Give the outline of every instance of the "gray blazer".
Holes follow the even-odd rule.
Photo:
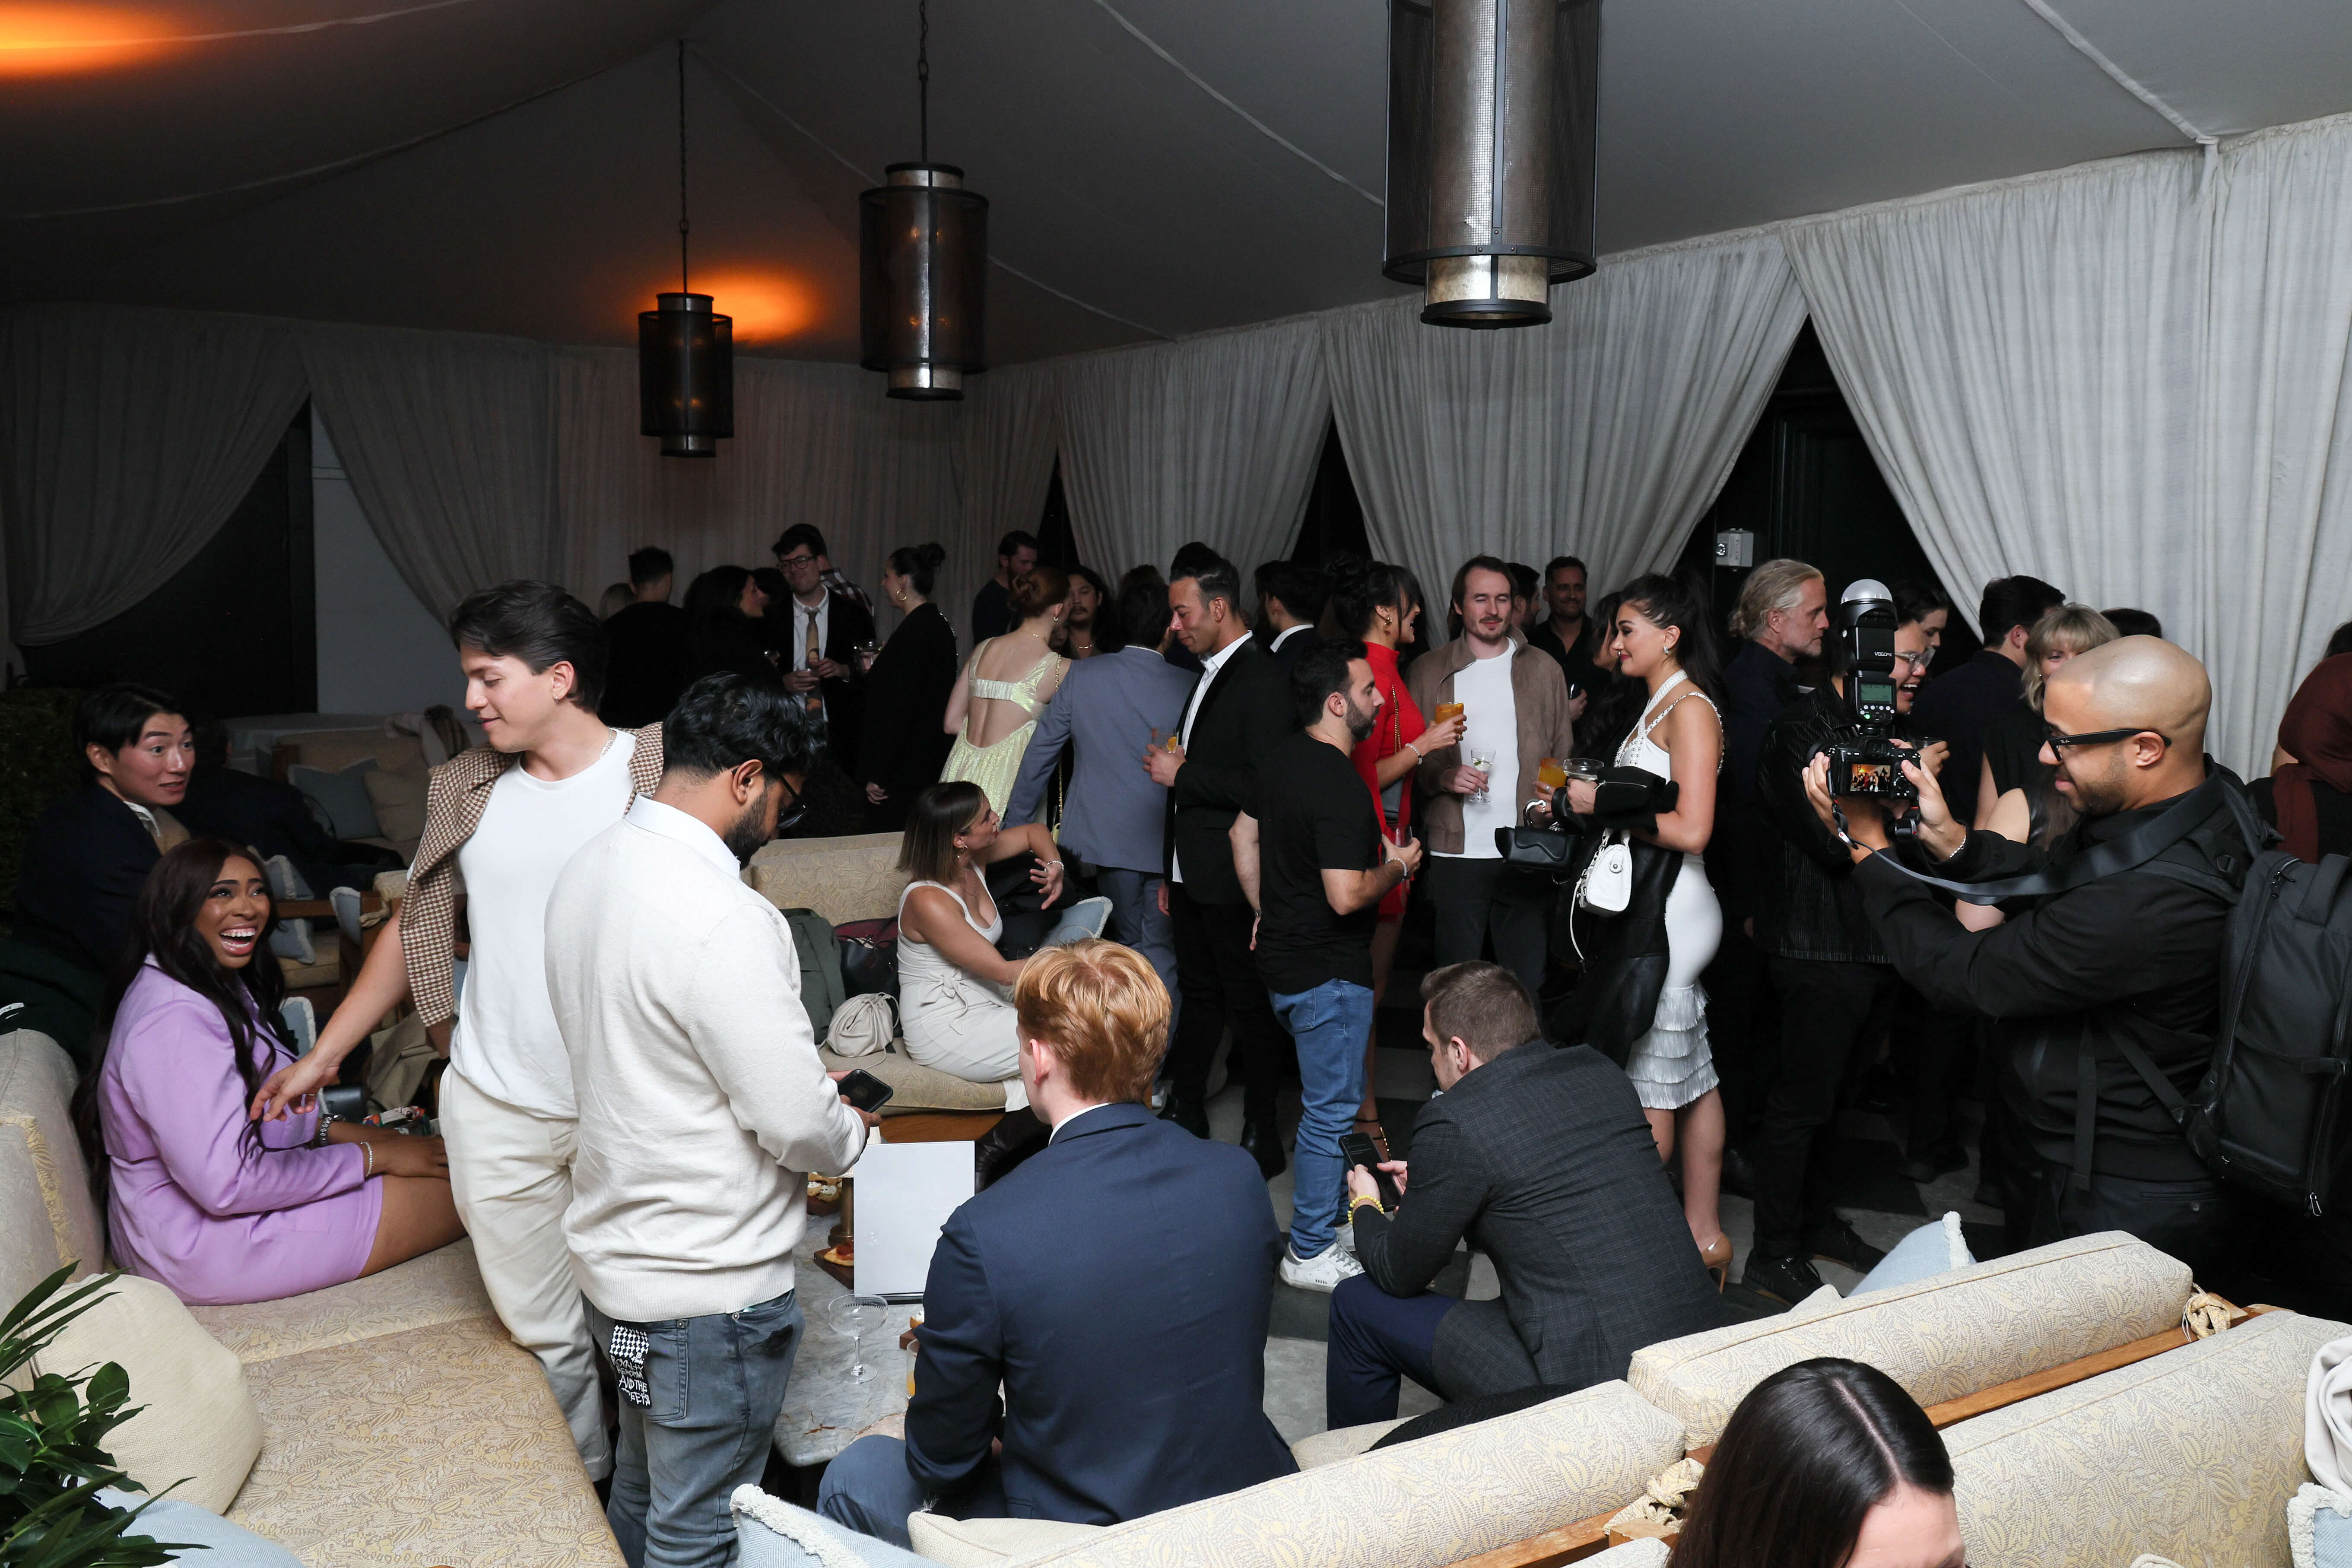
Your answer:
[[[1197,677],[1169,664],[1153,648],[1132,647],[1072,663],[1030,742],[1003,818],[1008,826],[1039,820],[1057,763],[1066,746],[1076,743],[1076,767],[1065,804],[1060,837],[1062,847],[1094,865],[1159,874],[1163,868],[1167,789],[1153,783],[1142,764],[1154,727],[1174,731]]]

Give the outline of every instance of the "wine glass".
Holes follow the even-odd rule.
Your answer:
[[[880,1297],[850,1294],[835,1299],[827,1311],[834,1331],[854,1341],[853,1360],[845,1375],[851,1382],[866,1382],[877,1374],[863,1360],[864,1335],[886,1322],[888,1304]]]
[[[1480,748],[1465,758],[1468,766],[1483,774],[1491,767],[1495,759],[1489,748]],[[1488,787],[1478,790],[1469,798],[1482,806],[1488,803],[1491,779]]]

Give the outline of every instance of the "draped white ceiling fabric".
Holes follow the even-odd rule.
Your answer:
[[[555,453],[551,440],[549,353],[544,347],[517,340],[388,329],[314,329],[302,336],[302,356],[317,406],[367,516],[399,574],[427,609],[444,618],[465,596],[491,583],[553,575],[561,554],[553,517]]]
[[[961,642],[969,643],[971,602],[996,568],[995,546],[1008,531],[1036,530],[1047,499],[1061,434],[1060,386],[1056,369],[1048,363],[993,371],[969,381],[957,439],[961,515],[953,533],[939,540],[949,554],[934,593]]]
[[[1612,261],[1589,279],[1553,290],[1554,321],[1543,328],[1486,332],[1436,330],[1420,325],[1416,300],[1346,309],[1322,318],[1337,424],[1375,554],[1411,565],[1438,609],[1459,562],[1483,551],[1538,566],[1559,552],[1580,555],[1597,589],[1669,564],[1727,476],[1804,321],[1804,305],[1776,236],[1753,234]]]
[[[133,308],[26,307],[0,317],[0,534],[5,534],[9,600],[0,641],[39,646],[75,637],[130,609],[185,565],[236,510],[302,405],[307,384],[291,333],[281,323]]]
[[[1330,407],[1315,319],[1304,318],[1163,345],[1101,353],[1060,363],[1063,479],[1081,557],[1112,574],[1148,562],[1165,569],[1178,547],[1195,539],[1208,543],[1238,566],[1245,583],[1257,565],[1289,552],[1311,487]]]

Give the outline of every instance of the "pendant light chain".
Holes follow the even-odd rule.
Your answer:
[[[919,44],[918,65],[919,96],[919,155],[922,162],[928,164],[928,89],[929,76],[928,58],[928,0],[919,0]]]
[[[686,60],[687,42],[682,37],[677,40],[677,103],[680,204],[679,231],[681,268],[681,292],[688,291],[688,169],[686,97]]]

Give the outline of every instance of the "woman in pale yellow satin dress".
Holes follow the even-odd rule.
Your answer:
[[[1036,724],[1059,686],[1070,661],[1049,646],[1066,615],[1070,581],[1059,568],[1041,564],[1012,582],[1010,598],[1013,626],[1003,635],[982,642],[967,663],[944,715],[943,728],[957,737],[940,782],[968,781],[982,788],[993,811],[1003,813]]]

